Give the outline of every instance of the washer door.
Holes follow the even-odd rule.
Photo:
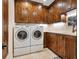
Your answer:
[[[27,31],[23,29],[19,30],[18,30],[16,34],[16,38],[18,38],[20,40],[24,40],[28,38],[28,31]]]
[[[33,38],[36,39],[40,39],[42,36],[42,34],[40,30],[37,30],[33,32]]]

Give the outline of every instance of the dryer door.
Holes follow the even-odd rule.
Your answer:
[[[29,35],[29,31],[27,29],[21,28],[22,29],[18,29],[16,32],[16,36],[15,34],[16,39],[24,41],[28,39]]]
[[[16,31],[14,37],[15,35],[14,44],[14,48],[23,47],[31,46],[30,45],[30,36],[29,29],[19,28],[21,29],[19,29]]]
[[[39,27],[32,27],[31,30],[31,45],[42,45],[43,43],[43,29],[42,28],[38,26]]]
[[[39,39],[42,37],[42,34],[40,30],[37,30],[33,32],[33,38],[38,40]]]
[[[25,40],[27,37],[27,32],[23,30],[19,31],[17,34],[17,38],[21,40]]]

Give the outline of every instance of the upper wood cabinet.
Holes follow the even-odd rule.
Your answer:
[[[77,0],[71,0],[71,9],[77,8]]]
[[[3,28],[2,33],[2,43],[6,44],[8,46],[8,0],[2,0],[2,30]],[[2,50],[2,58],[5,59],[6,59],[8,53],[7,50],[8,52],[8,47],[3,47],[5,48],[3,49]]]
[[[35,3],[34,3],[23,1],[16,0],[15,3],[15,22],[18,23],[51,23],[61,21],[61,19],[60,15],[58,15],[59,10],[58,12],[52,11],[52,7],[51,10],[48,9],[44,6],[40,6],[39,4]],[[54,8],[57,10],[55,7]]]
[[[26,23],[46,23],[46,13],[44,12],[46,12],[45,8],[44,8],[38,4],[34,4],[34,3],[19,1],[21,2],[18,1],[15,1],[15,22],[21,23],[19,22],[23,23],[21,22]]]
[[[62,0],[64,8],[64,10],[67,10],[65,12],[72,10],[77,8],[77,0]],[[66,7],[66,8],[65,9],[65,7]]]
[[[42,4],[31,2],[28,1],[30,0],[15,0],[15,22],[18,23],[48,23],[61,22],[61,14],[66,14],[66,12],[71,10],[77,7],[77,2],[76,1],[78,0],[56,0],[48,7],[42,5]]]

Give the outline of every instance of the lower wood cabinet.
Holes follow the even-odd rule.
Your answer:
[[[76,49],[77,51],[76,47],[77,45],[76,44],[77,40],[75,36],[64,35],[60,34],[48,33],[46,31],[45,36],[45,40],[44,44],[46,48],[48,48],[59,56],[63,59],[76,59]]]
[[[76,58],[77,54],[76,51],[77,53],[77,38],[76,37],[68,36],[64,36],[64,38],[66,42],[65,41],[66,49],[66,58],[69,59],[78,59]]]

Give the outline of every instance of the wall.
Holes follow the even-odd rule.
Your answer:
[[[6,59],[13,59],[13,30],[15,17],[14,14],[14,0],[8,0],[9,7],[8,10],[9,18],[8,29],[8,33],[9,31],[8,35],[9,33],[8,38],[9,36],[8,41],[8,55]]]
[[[39,26],[43,26],[44,30],[44,32],[59,33],[60,34],[69,35],[76,36],[76,30],[74,33],[72,32],[73,28],[72,26],[68,26],[67,23],[61,22],[57,22],[59,23],[47,24],[38,24]]]
[[[68,17],[73,16],[77,16],[77,9],[75,9],[66,13],[67,15],[66,14],[67,18],[66,21],[68,21]]]

